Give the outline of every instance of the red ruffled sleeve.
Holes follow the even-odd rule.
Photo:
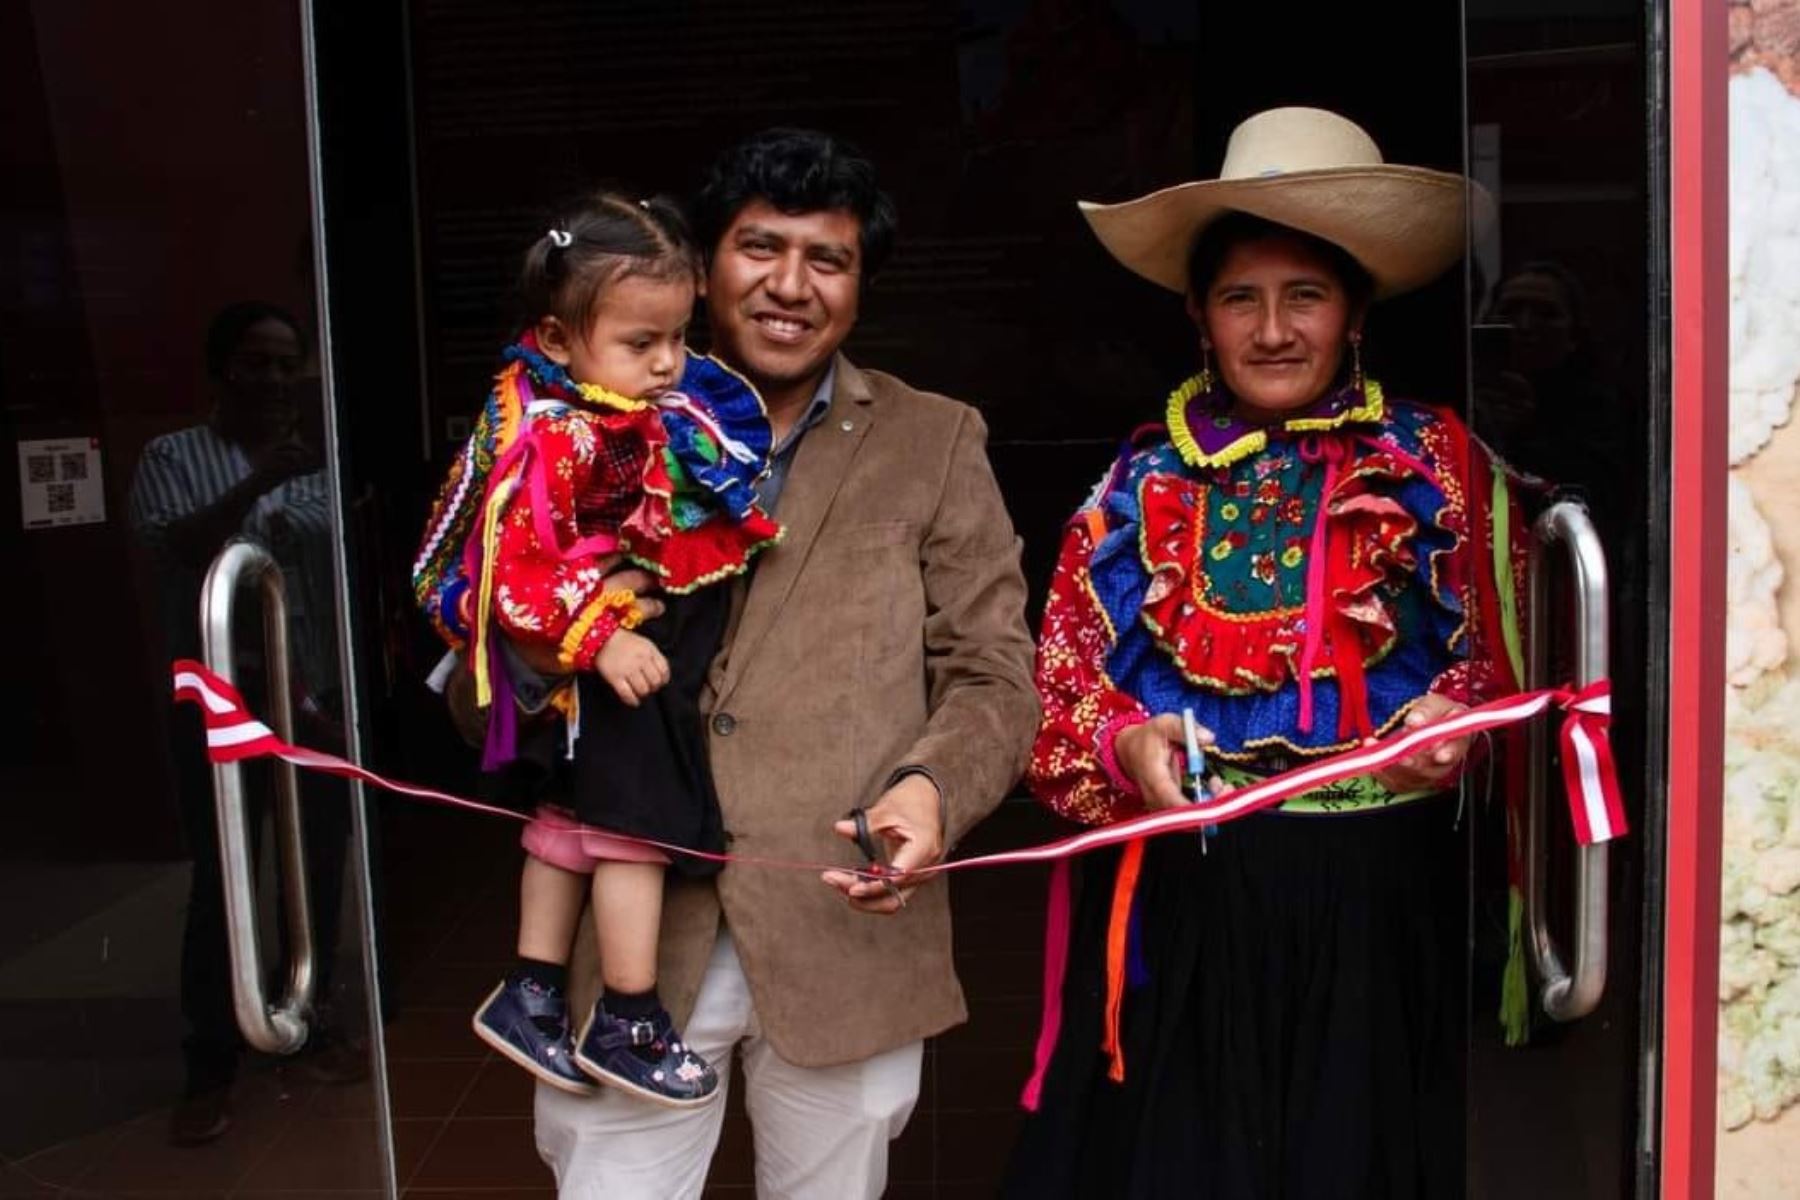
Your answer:
[[[582,505],[593,506],[596,473],[603,473],[614,443],[638,436],[634,421],[575,411],[535,419],[525,436],[531,443],[519,470],[498,486],[510,487],[494,550],[493,617],[508,636],[518,642],[556,648],[565,667],[578,671],[591,669],[599,650],[616,629],[636,625],[638,612],[632,592],[606,589],[601,556],[615,539],[589,540],[593,553],[569,553],[584,541],[578,514]],[[642,452],[636,447],[621,447],[629,457]]]
[[[1048,807],[1065,817],[1087,824],[1106,824],[1141,811],[1142,803],[1133,784],[1120,774],[1112,749],[1118,732],[1149,719],[1149,714],[1134,698],[1112,686],[1105,663],[1116,639],[1111,624],[1092,588],[1088,564],[1106,529],[1101,511],[1090,508],[1079,515],[1067,530],[1049,592],[1037,653],[1036,682],[1044,712],[1027,771],[1027,784]]]
[[[1458,481],[1454,498],[1466,514],[1463,537],[1450,568],[1452,582],[1465,600],[1464,656],[1434,679],[1429,691],[1471,706],[1501,698],[1523,688],[1523,646],[1530,529],[1529,516],[1518,497],[1504,465],[1454,417],[1443,418],[1452,449],[1444,466]]]

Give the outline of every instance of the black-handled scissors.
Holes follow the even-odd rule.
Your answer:
[[[906,903],[905,897],[891,877],[891,869],[882,859],[869,823],[866,809],[859,806],[850,810],[844,817],[854,823],[854,839],[860,852],[868,865],[854,873],[865,882],[880,882],[903,908]]]

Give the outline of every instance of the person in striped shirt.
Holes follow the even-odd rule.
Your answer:
[[[317,447],[303,435],[309,364],[307,331],[293,316],[271,304],[252,301],[228,305],[211,320],[204,345],[212,409],[204,422],[154,438],[137,463],[126,511],[152,580],[165,658],[200,657],[199,600],[206,570],[221,548],[234,537],[244,536],[271,550],[287,579],[294,682],[300,711],[324,716],[336,687],[330,496]],[[170,1140],[188,1146],[222,1135],[229,1122],[227,1102],[241,1044],[232,1009],[231,985],[210,777],[197,720],[188,729],[185,714],[171,714],[175,779],[184,831],[194,861],[182,948],[181,1005],[188,1030],[184,1043],[187,1073],[183,1099],[172,1114]],[[327,927],[335,922],[335,894],[317,890],[341,871],[342,830],[319,829],[344,813],[341,803],[308,805],[308,842],[315,844],[316,891]],[[252,645],[238,656],[243,670],[256,671],[261,647]]]

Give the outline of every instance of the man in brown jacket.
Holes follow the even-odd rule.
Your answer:
[[[953,964],[945,882],[908,880],[903,872],[935,862],[1001,800],[1022,769],[1038,719],[1017,541],[985,453],[985,424],[973,408],[852,365],[838,350],[856,321],[861,293],[891,247],[895,214],[866,159],[822,133],[772,129],[724,153],[696,200],[696,230],[709,255],[705,293],[715,353],[757,385],[769,407],[776,452],[762,497],[788,531],[734,598],[733,622],[709,681],[709,747],[730,850],[748,856],[845,864],[824,876],[751,865],[728,867],[712,881],[671,881],[663,915],[659,989],[691,1044],[719,1067],[717,1102],[695,1109],[664,1109],[608,1088],[589,1099],[538,1088],[536,1140],[565,1197],[697,1197],[720,1132],[734,1049],[740,1050],[762,1197],[878,1197],[886,1183],[887,1143],[901,1131],[918,1096],[923,1040],[967,1018]],[[900,875],[897,884],[861,878],[845,810],[866,805],[869,825]],[[571,1011],[585,1010],[595,984],[590,937],[578,937]]]

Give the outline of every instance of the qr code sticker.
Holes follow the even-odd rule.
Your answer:
[[[56,458],[49,454],[27,455],[27,481],[34,484],[53,483],[56,478]]]
[[[47,509],[50,514],[69,513],[76,509],[75,487],[71,484],[61,483],[52,483],[47,486]]]
[[[86,455],[81,453],[65,453],[60,456],[60,477],[62,481],[81,481],[88,479],[88,460]]]

